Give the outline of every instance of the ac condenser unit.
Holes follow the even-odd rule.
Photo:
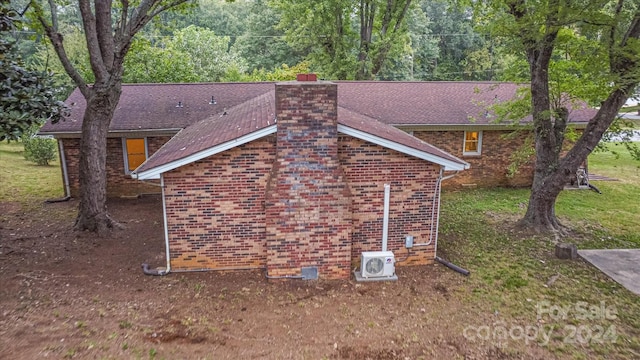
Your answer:
[[[390,251],[380,251],[376,252],[362,252],[361,267],[361,274],[362,278],[394,277],[395,273],[395,263],[394,254]]]

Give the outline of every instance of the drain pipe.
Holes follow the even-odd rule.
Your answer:
[[[458,170],[453,174],[449,175],[445,177],[443,175],[445,169],[441,167],[439,176],[436,182],[436,187],[432,201],[431,219],[429,239],[427,243],[417,243],[413,246],[426,246],[431,245],[431,243],[435,241],[437,247],[437,234],[439,226],[439,216],[437,216],[435,221],[433,221],[436,211],[439,215],[441,192],[441,185],[442,181],[446,180],[453,177],[458,174]]]
[[[160,174],[160,184],[162,192],[162,199],[163,215],[164,229],[166,260],[167,265],[165,270],[149,269],[149,265],[145,263],[141,265],[145,275],[162,276],[168,274],[171,270],[170,264],[169,241],[167,221],[166,207],[165,192],[164,179],[163,174]]]
[[[390,184],[384,184],[384,204],[383,213],[382,246],[382,251],[387,251],[388,233],[389,214],[390,192]]]
[[[449,268],[454,270],[466,276],[467,276],[471,273],[469,271],[451,263],[437,256],[435,257],[436,261],[437,261]]]
[[[62,142],[62,139],[58,139],[59,150],[59,154],[61,162],[63,174],[63,178],[65,189],[65,198],[69,198],[71,197],[69,180],[68,176],[68,172],[66,158],[64,150],[64,146]]]
[[[169,240],[168,225],[166,207],[165,189],[164,180],[164,175],[160,173],[160,182],[162,197],[163,214],[164,228],[165,243],[166,261],[166,272],[164,273],[168,273],[171,271],[170,254]]]
[[[145,263],[143,263],[142,266],[143,273],[146,275],[157,276],[162,276],[167,274],[169,272],[165,270],[151,269],[149,268],[149,264]]]

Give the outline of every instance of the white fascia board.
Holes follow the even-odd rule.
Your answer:
[[[358,130],[339,124],[338,127],[338,131],[344,134],[388,148],[393,150],[431,162],[443,166],[446,171],[458,171],[467,169],[471,166],[464,161],[458,162],[453,161],[401,144]]]
[[[270,126],[229,141],[220,144],[215,146],[198,152],[188,156],[162,165],[139,173],[132,172],[132,177],[140,180],[159,179],[161,174],[216,154],[255,140],[259,139],[265,136],[275,133],[277,129],[277,125],[275,124]]]

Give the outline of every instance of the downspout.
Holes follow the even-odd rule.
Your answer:
[[[439,176],[436,182],[436,187],[432,201],[431,221],[429,238],[428,242],[424,243],[417,243],[413,246],[426,246],[431,245],[431,243],[435,241],[435,245],[434,251],[437,251],[437,241],[439,225],[439,214],[441,194],[441,185],[442,181],[446,180],[453,177],[458,174],[459,171],[445,177],[443,176],[444,170],[441,166]],[[434,222],[433,220],[436,213],[438,214]]]
[[[388,233],[389,214],[390,192],[390,184],[384,184],[384,204],[383,213],[382,246],[382,251],[387,251]]]
[[[63,174],[63,178],[65,189],[65,197],[69,198],[71,197],[69,180],[68,176],[68,172],[65,153],[64,152],[64,147],[61,139],[58,139],[59,150],[59,154],[61,161],[62,168]]]
[[[170,258],[169,238],[168,229],[168,225],[166,208],[165,189],[164,182],[164,178],[163,174],[160,174],[162,198],[163,212],[164,230],[165,240],[166,262],[167,262],[166,269],[166,273],[169,273],[171,269]]]
[[[165,242],[166,260],[167,264],[165,270],[149,269],[149,265],[145,263],[142,264],[142,268],[145,275],[162,276],[167,274],[171,271],[170,264],[169,241],[167,220],[166,207],[165,195],[164,178],[163,174],[160,174],[160,184],[162,192],[162,202],[163,212],[164,232]]]

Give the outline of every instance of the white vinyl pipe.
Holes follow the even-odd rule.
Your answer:
[[[65,194],[66,198],[71,196],[68,172],[66,160],[66,156],[62,139],[58,139],[59,151],[59,155],[61,162],[63,174],[63,178],[65,190]]]
[[[165,193],[164,178],[163,174],[160,174],[162,197],[163,212],[164,228],[165,244],[166,256],[166,260],[167,264],[165,274],[171,272],[170,255],[169,240],[167,215],[166,208],[166,202]]]
[[[389,214],[390,192],[390,184],[384,184],[384,199],[383,218],[382,251],[387,251],[388,233]]]
[[[435,246],[437,249],[437,242],[439,225],[440,211],[439,213],[440,208],[441,188],[442,181],[449,179],[458,174],[458,170],[453,174],[447,176],[443,176],[445,170],[441,167],[439,176],[436,182],[436,189],[432,201],[431,218],[429,240],[425,243],[414,243],[413,246],[426,246],[430,245],[435,241]]]

